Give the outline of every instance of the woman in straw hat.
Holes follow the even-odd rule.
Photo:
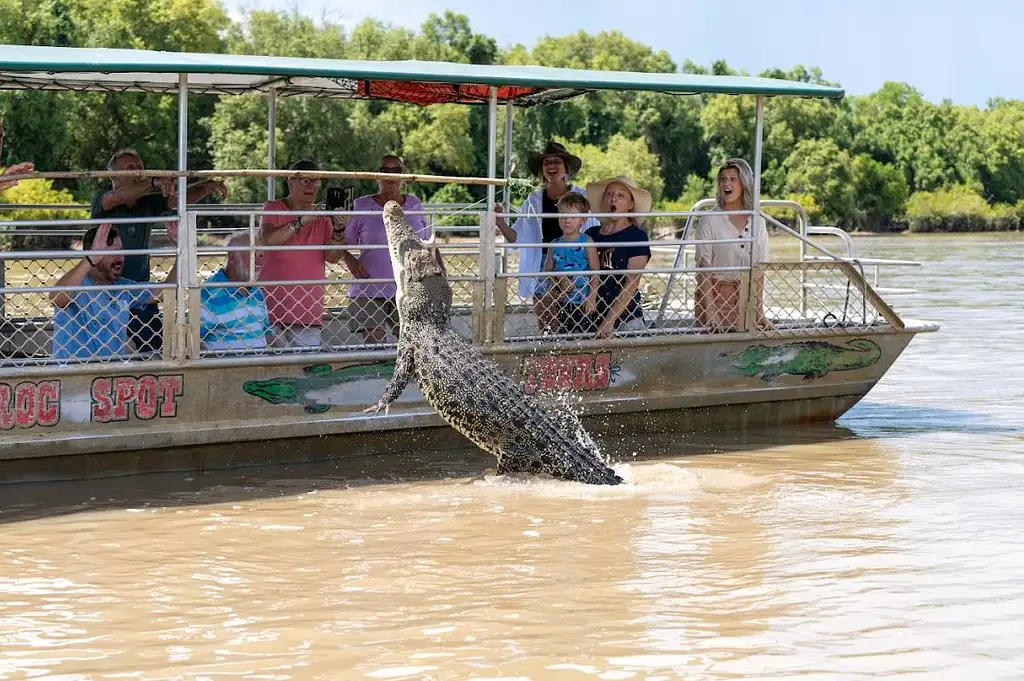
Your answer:
[[[648,235],[640,226],[643,218],[635,218],[630,214],[651,212],[652,200],[651,193],[637,186],[630,178],[619,176],[588,184],[587,194],[592,206],[601,206],[596,212],[621,214],[621,217],[602,218],[601,223],[586,231],[597,247],[602,270],[644,270],[651,257]],[[599,288],[596,324],[598,337],[608,338],[616,331],[635,331],[644,329],[639,283],[640,273],[604,275]],[[637,245],[616,245],[632,243]]]
[[[696,263],[698,267],[733,268],[747,268],[768,260],[768,241],[765,220],[759,215],[752,223],[750,215],[732,215],[710,214],[701,217],[696,232],[697,240],[737,240],[733,243],[697,244],[696,249]],[[698,324],[720,332],[738,327],[741,271],[737,269],[730,271],[698,272],[695,296],[695,311]],[[753,170],[743,158],[728,159],[719,169],[717,174],[716,207],[724,211],[753,210]],[[763,311],[763,273],[757,283],[757,325],[763,328],[769,326]]]
[[[510,228],[504,218],[496,218],[497,227],[508,243],[546,244],[562,235],[557,217],[539,218],[539,214],[557,214],[557,201],[570,192],[575,192],[585,196],[586,192],[581,188],[572,184],[571,180],[581,169],[582,159],[568,152],[562,144],[550,141],[542,151],[531,154],[528,160],[528,166],[531,174],[539,178],[542,184],[541,188],[531,193],[519,208],[520,216]],[[540,246],[528,246],[519,249],[519,277],[518,294],[524,301],[532,298],[541,331],[552,331],[556,323],[557,301],[550,293],[550,281],[532,275],[542,272],[548,249]],[[584,225],[584,229],[598,223],[592,218]]]

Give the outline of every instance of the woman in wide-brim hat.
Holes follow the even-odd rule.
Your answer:
[[[644,270],[651,257],[648,235],[639,225],[642,219],[633,217],[633,213],[649,213],[652,206],[652,195],[627,177],[618,176],[587,184],[587,195],[595,212],[622,214],[618,216],[602,218],[599,225],[592,227],[586,231],[597,247],[602,270]],[[598,337],[608,338],[616,331],[641,331],[644,327],[639,285],[641,274],[610,274],[602,276],[598,294],[598,303],[595,322]],[[616,245],[630,243],[635,245]]]
[[[504,219],[496,218],[497,226],[507,243],[546,244],[562,235],[557,217],[541,218],[540,214],[554,214],[558,212],[557,203],[566,193],[573,192],[586,196],[584,189],[573,184],[571,180],[581,169],[583,160],[567,151],[563,145],[550,141],[543,149],[530,155],[528,165],[531,173],[540,179],[542,186],[530,194],[519,208],[520,215],[510,228]],[[533,307],[542,331],[554,329],[556,306],[553,296],[548,295],[551,286],[548,280],[534,275],[542,272],[547,249],[540,245],[517,248],[519,256],[519,275],[518,294],[524,300],[533,300]],[[590,218],[583,229],[598,224],[596,220]]]

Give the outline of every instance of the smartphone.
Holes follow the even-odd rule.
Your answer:
[[[350,210],[354,201],[354,189],[350,187],[330,187],[327,189],[325,206],[326,210]]]

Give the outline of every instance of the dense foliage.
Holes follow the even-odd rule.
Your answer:
[[[849,228],[973,229],[1018,227],[1024,208],[1024,101],[995,100],[983,108],[928,102],[909,84],[890,82],[873,94],[836,101],[778,98],[767,103],[762,192],[769,197],[794,196],[809,204],[819,221]],[[234,22],[214,0],[0,0],[0,42],[367,59],[418,59],[660,72],[735,73],[724,61],[703,68],[688,61],[679,66],[668,56],[615,32],[546,37],[531,47],[499,48],[495,40],[473,31],[465,15],[431,15],[417,33],[368,19],[350,30],[293,13],[250,11],[241,22]],[[584,158],[584,179],[615,173],[634,175],[663,205],[680,208],[711,194],[714,167],[728,156],[753,157],[754,102],[751,98],[730,96],[674,97],[649,93],[601,93],[559,104],[516,112],[513,156],[516,176],[525,176],[527,153],[554,137]],[[281,165],[307,155],[332,168],[370,169],[382,152],[398,150],[414,171],[444,174],[483,174],[486,163],[486,113],[483,107],[441,106],[425,107],[378,102],[337,102],[292,97],[279,103],[278,155]],[[9,134],[0,164],[29,159],[45,170],[101,168],[112,150],[124,145],[139,149],[149,167],[174,167],[176,133],[174,97],[157,95],[9,92],[0,94],[0,112]],[[190,114],[190,163],[193,167],[256,168],[265,166],[267,141],[265,100],[249,97],[193,97]],[[476,189],[424,185],[412,188],[422,197],[448,201],[479,197]],[[800,66],[759,75],[817,83],[826,82],[818,70]],[[231,190],[237,201],[259,201],[263,182],[234,181]],[[59,186],[83,200],[96,185]]]

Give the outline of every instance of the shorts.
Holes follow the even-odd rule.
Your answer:
[[[559,328],[559,333],[566,334],[584,334],[591,335],[596,332],[596,326],[592,317],[586,313],[583,305],[567,302],[563,302],[559,307],[557,317]]]
[[[148,304],[141,308],[132,310],[127,332],[130,340],[139,354],[148,354],[162,350],[163,330],[162,318],[158,304],[154,302]]]
[[[646,326],[643,317],[635,317],[620,323],[615,330],[617,332],[629,332],[642,331],[646,330]]]
[[[384,328],[397,338],[398,332],[399,320],[394,298],[355,298],[350,300],[347,309],[349,318],[348,327],[351,332],[364,334],[379,328]]]
[[[280,348],[320,347],[321,343],[321,336],[322,328],[318,326],[314,327],[307,327],[299,325],[287,325],[274,323],[272,327],[272,334],[271,347]]]

